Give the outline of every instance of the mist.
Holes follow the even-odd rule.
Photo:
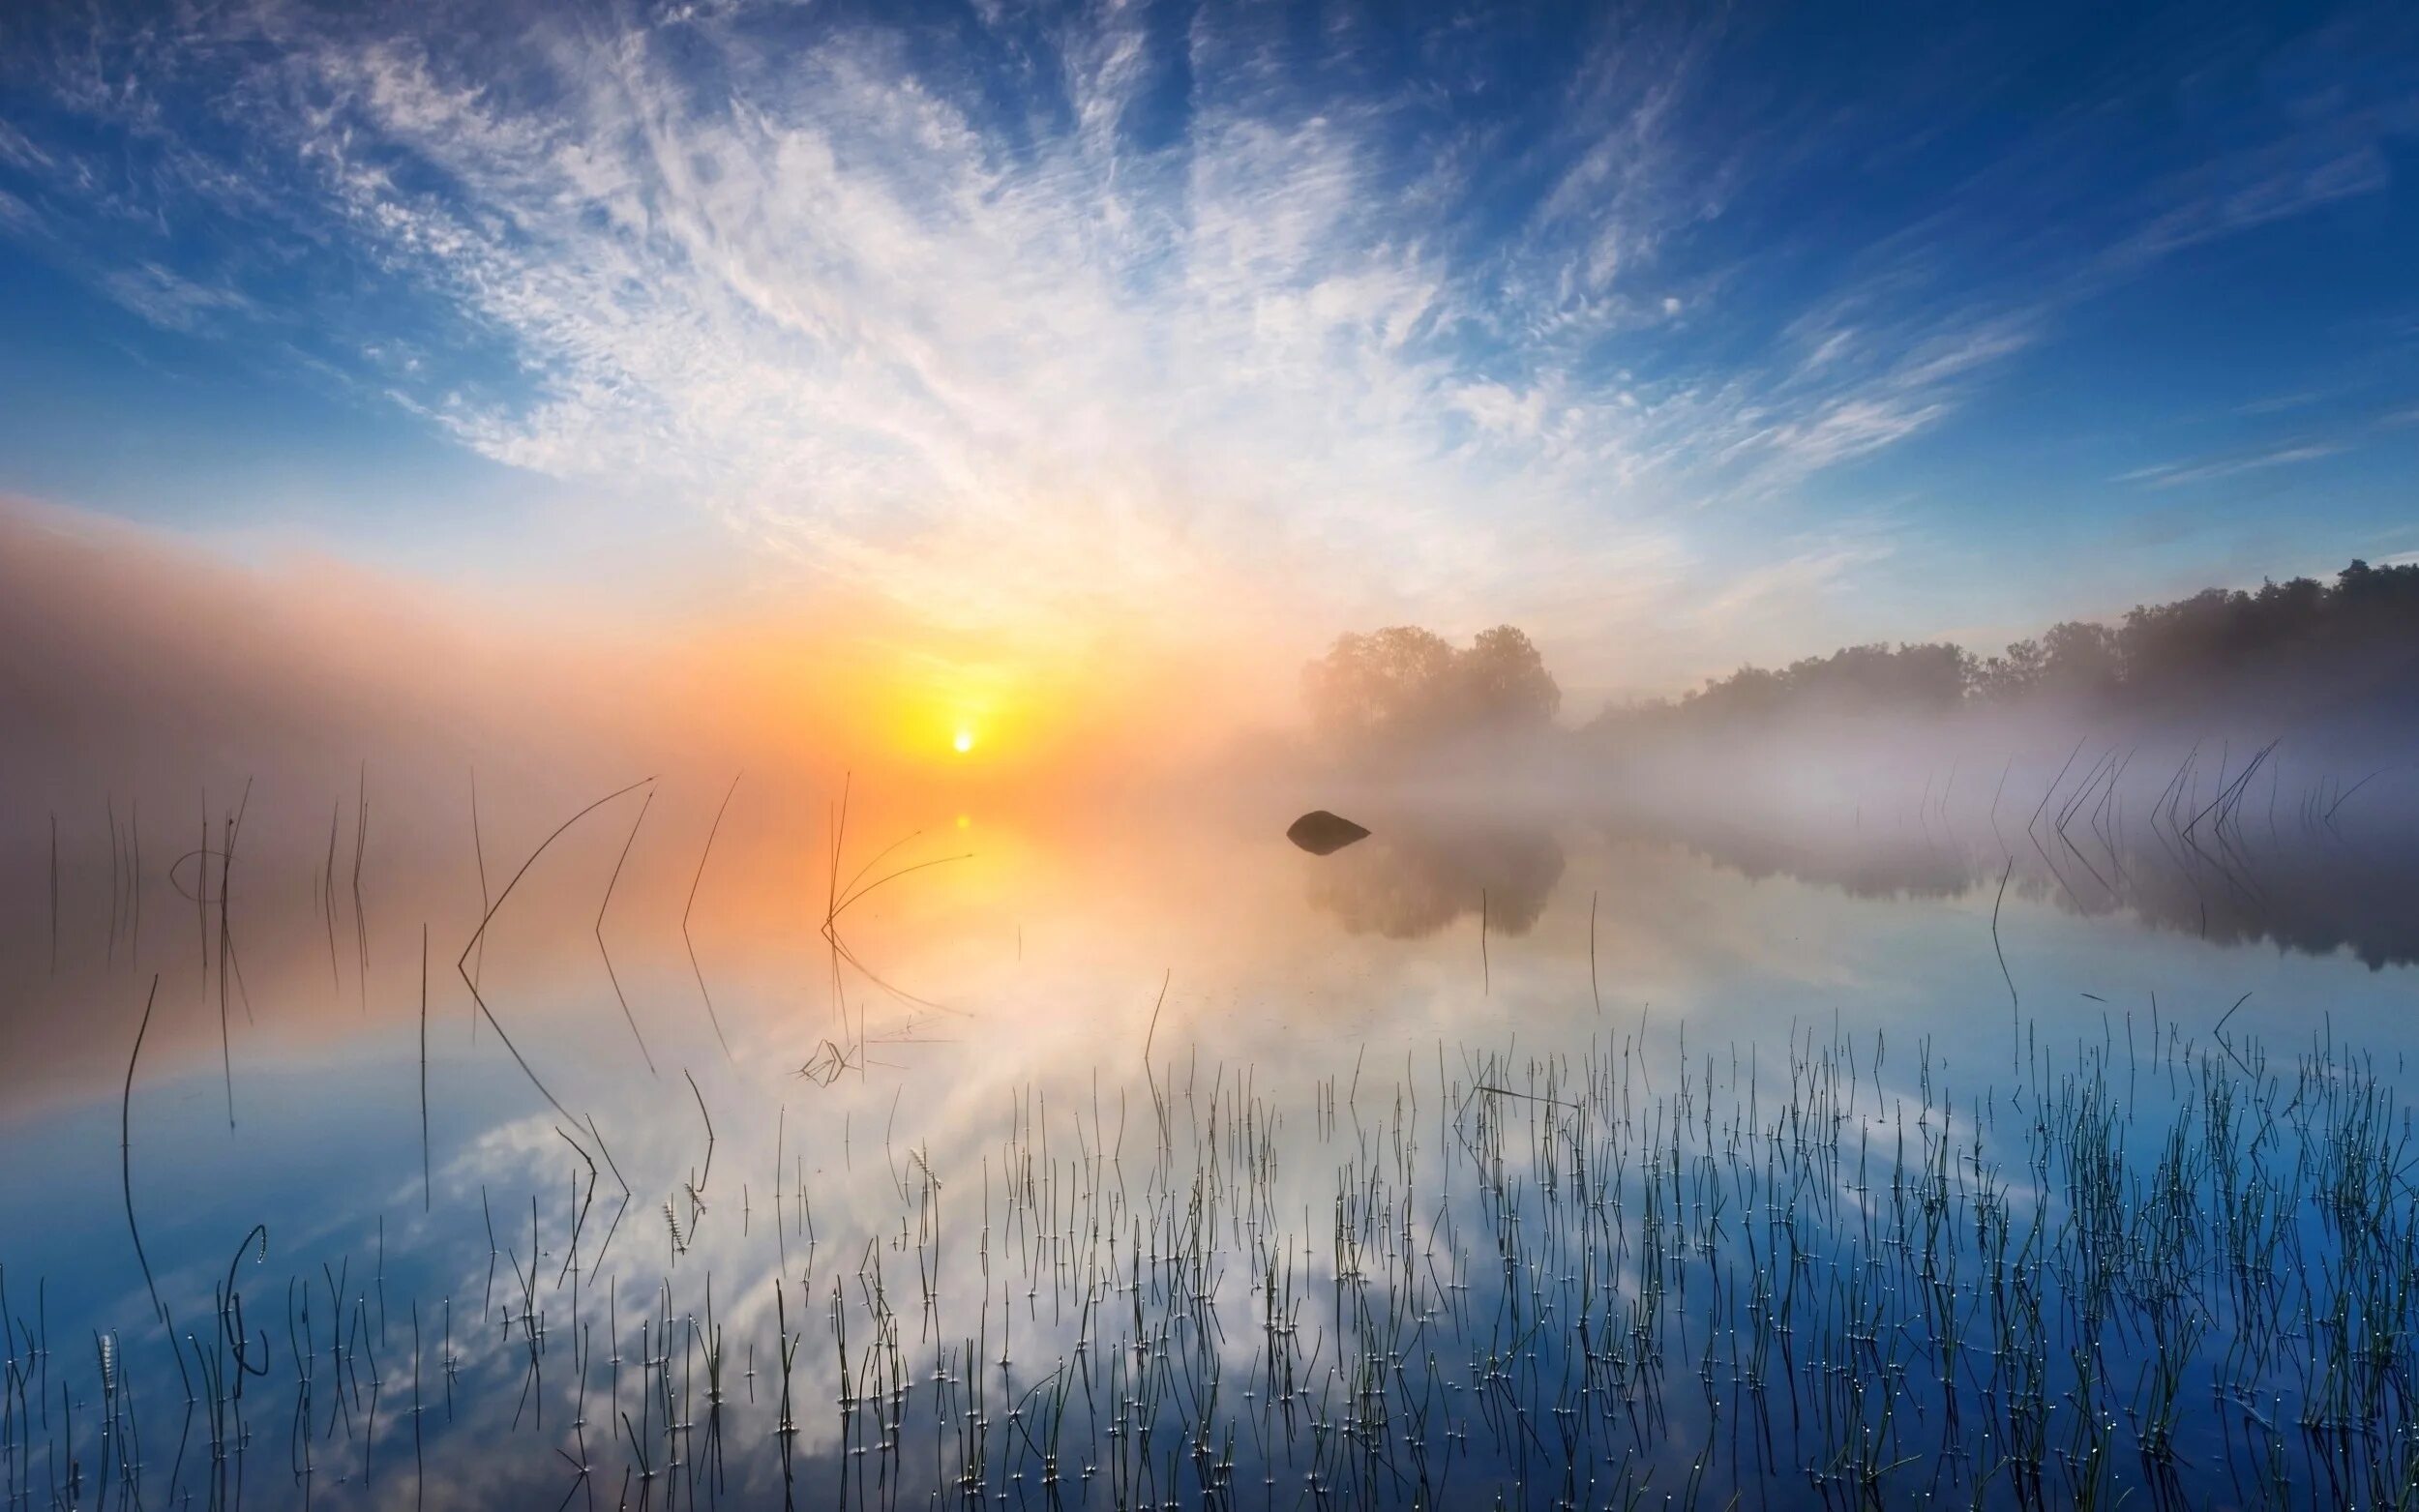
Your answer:
[[[1946,642],[1851,647],[1771,670],[1749,667],[1677,698],[1603,709],[1578,725],[1555,720],[1561,695],[1536,647],[1507,625],[1461,647],[1412,627],[1344,637],[1303,674],[1310,731],[1301,750],[1301,789],[1376,831],[1364,854],[1342,857],[1316,896],[1350,928],[1419,934],[1478,914],[1516,934],[1559,875],[1573,832],[1666,844],[1751,876],[1784,875],[1872,898],[1956,898],[1998,888],[2085,916],[2111,912],[2218,941],[2256,940],[2318,955],[2344,948],[2373,967],[2419,960],[2419,935],[2391,903],[2419,885],[2419,768],[2409,759],[2419,713],[2419,568],[2354,563],[2328,585],[2304,579],[2137,608],[2113,625],[2070,621],[1986,657]]]
[[[1571,899],[1582,857],[1609,852],[1646,873],[1687,856],[1749,879],[1784,878],[1860,899],[2025,902],[2081,919],[2117,916],[2168,933],[2394,965],[2419,962],[2419,931],[2394,903],[2419,887],[2411,568],[2138,609],[2118,628],[2066,626],[1992,657],[1943,644],[1856,648],[1720,679],[1680,698],[1593,711],[1568,708],[1541,649],[1511,625],[1455,639],[1411,627],[1346,635],[1292,673],[1258,654],[1109,657],[988,684],[918,688],[863,617],[687,626],[681,635],[450,595],[297,552],[254,563],[142,529],[22,505],[0,512],[0,698],[13,726],[1,754],[8,959],[66,964],[58,993],[234,901],[259,998],[307,1003],[293,1045],[339,1042],[346,993],[373,1017],[409,1008],[396,953],[422,921],[459,949],[496,892],[592,802],[627,790],[552,848],[498,934],[534,975],[593,976],[599,898],[656,928],[680,917],[713,849],[717,930],[760,965],[806,940],[835,844],[906,845],[916,861],[1099,851],[1115,873],[1175,865],[1204,826],[1271,845],[1297,814],[1327,807],[1373,833],[1307,869],[1290,904],[1351,937],[1412,942],[1461,930],[1516,943]],[[106,1080],[112,1049],[31,1009],[14,1016],[12,1061],[57,1086]],[[215,1008],[165,1026],[153,1053],[197,1061],[217,1050]],[[207,873],[234,852],[233,880]]]

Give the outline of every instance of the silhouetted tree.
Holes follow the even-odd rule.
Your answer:
[[[1469,650],[1456,654],[1455,666],[1465,716],[1478,725],[1495,727],[1534,727],[1549,723],[1560,707],[1561,689],[1545,667],[1539,652],[1521,630],[1507,624],[1479,632]]]
[[[2169,603],[2135,607],[2117,625],[2069,620],[1981,660],[1950,644],[1866,645],[1799,661],[1777,670],[1746,667],[1670,704],[1605,714],[1603,721],[1673,722],[1827,710],[1933,712],[1980,699],[2005,704],[2035,698],[2172,706],[2248,696],[2252,689],[2289,690],[2304,699],[2408,705],[2419,695],[2419,563],[2376,567],[2355,559],[2328,585],[2307,578],[2266,582],[2256,591],[2211,589]]]
[[[2011,643],[2002,656],[1987,658],[1977,665],[1973,690],[1986,697],[2011,699],[2030,693],[2040,685],[2047,656],[2039,640],[2029,637]]]
[[[2086,621],[2067,621],[2052,626],[2042,637],[2044,662],[2038,690],[2083,697],[2101,697],[2115,690],[2123,680],[2124,653],[2119,633],[2107,626]]]
[[[1326,656],[1304,667],[1304,694],[1315,724],[1333,742],[1352,748],[1420,748],[1467,736],[1537,730],[1549,724],[1560,703],[1560,691],[1534,644],[1516,627],[1499,626],[1479,634],[1467,649],[1458,649],[1433,632],[1414,626],[1342,635]]]
[[[1976,673],[1970,655],[1951,643],[1924,643],[1891,647],[1883,643],[1843,648],[1826,657],[1806,658],[1777,672],[1748,667],[1688,697],[1682,705],[1728,715],[1763,715],[1821,708],[1848,712],[1889,709],[1938,710],[1953,708],[1965,698]]]

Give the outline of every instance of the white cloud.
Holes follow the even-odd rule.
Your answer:
[[[113,300],[160,327],[190,333],[203,329],[216,315],[257,312],[254,302],[237,290],[196,282],[151,261],[101,275],[99,284]]]
[[[1752,172],[1730,144],[1690,141],[1686,122],[1719,29],[1615,30],[1551,103],[1551,128],[1514,163],[1484,131],[1419,127],[1420,94],[1318,93],[1283,76],[1246,15],[1202,14],[1185,38],[1180,138],[1138,147],[1125,123],[1159,101],[1166,45],[1120,6],[1037,30],[1002,10],[987,42],[1014,60],[1016,90],[913,56],[898,37],[735,4],[627,25],[374,29],[269,4],[197,15],[191,33],[94,48],[92,72],[52,81],[60,101],[143,138],[162,163],[152,193],[11,130],[0,157],[59,191],[46,207],[0,193],[0,227],[52,226],[67,196],[112,222],[171,223],[194,206],[263,232],[266,284],[331,249],[359,262],[371,298],[311,288],[307,312],[146,252],[93,270],[111,298],[177,330],[252,317],[340,329],[364,382],[491,459],[551,477],[709,509],[771,551],[959,630],[1096,621],[1099,611],[1213,623],[1245,601],[1308,603],[1331,626],[1382,616],[1529,617],[1547,637],[1603,637],[1694,600],[1740,607],[1807,591],[1888,558],[1874,542],[1768,562],[1734,518],[1777,509],[1807,477],[1870,457],[1939,424],[2048,327],[2060,304],[2181,247],[2374,187],[2374,154],[2336,132],[2234,156],[2165,185],[2128,227],[2016,287],[1955,291],[1931,222],[1889,234],[1772,317],[1725,292],[1739,270],[1669,264],[1687,233],[1717,219]],[[1472,224],[1474,194],[1517,170],[1537,191],[1505,223]],[[443,313],[436,329],[393,328],[389,295]],[[2165,486],[2219,475],[2206,465],[2127,475]],[[1687,343],[1718,335],[1718,366]]]
[[[2263,452],[2185,464],[2181,463],[2159,464],[2122,474],[2117,481],[2139,482],[2161,489],[2318,460],[2346,452],[2348,444],[2336,441],[2300,442]]]

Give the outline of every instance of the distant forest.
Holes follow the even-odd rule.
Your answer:
[[[2069,620],[1986,657],[1947,642],[1858,645],[1773,669],[1746,667],[1677,699],[1608,709],[1593,723],[1597,728],[1835,713],[1933,714],[1971,706],[2043,703],[2176,714],[2255,703],[2305,711],[2325,703],[2419,704],[2419,565],[2374,567],[2355,559],[2329,584],[2305,577],[2246,591],[2212,588],[2173,602],[2136,607],[2115,624]]]
[[[1407,755],[1468,739],[1537,734],[1550,728],[1562,696],[1532,641],[1516,627],[1499,626],[1478,634],[1468,648],[1458,648],[1433,632],[1414,626],[1342,635],[1326,656],[1303,668],[1303,695],[1317,730],[1332,749],[1362,757]]]
[[[1610,738],[1814,716],[1862,715],[1930,716],[1964,709],[2052,706],[2094,714],[2119,711],[2152,717],[2240,714],[2271,719],[2392,718],[2419,715],[2419,565],[2374,566],[2355,559],[2329,583],[2303,577],[2247,591],[2212,588],[2173,602],[2136,607],[2115,624],[2069,620],[1986,657],[1949,642],[1859,644],[1772,669],[1748,667],[1677,698],[1608,707],[1584,727],[1582,735]],[[1408,626],[1345,636],[1304,673],[1304,694],[1315,725],[1333,747],[1362,755],[1414,752],[1475,739],[1541,734],[1550,729],[1561,693],[1535,647],[1518,629],[1501,625],[1459,649],[1432,632]]]

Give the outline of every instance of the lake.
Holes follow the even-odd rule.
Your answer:
[[[648,784],[613,796],[490,793],[478,832],[451,800],[260,793],[215,792],[175,822],[112,799],[19,857],[9,883],[0,1260],[8,1505],[1466,1506],[2390,1503],[2414,1482],[2414,1215],[2405,1082],[2419,942],[2406,837],[2299,811],[2041,817],[1909,793],[1780,825],[1369,797],[1333,806],[1374,833],[1325,857],[1286,843],[1301,796],[1229,793],[1017,812],[951,798],[792,790],[756,780]]]

